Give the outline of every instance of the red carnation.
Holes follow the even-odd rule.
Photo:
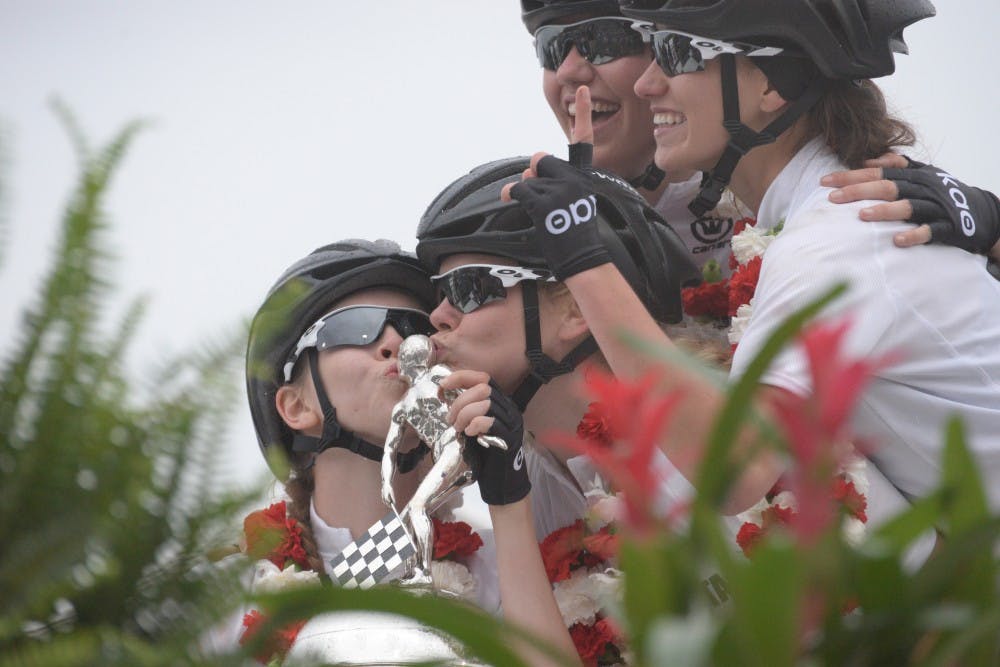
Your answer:
[[[620,549],[620,539],[618,535],[611,532],[609,526],[605,526],[595,534],[585,536],[582,541],[585,548],[589,553],[596,557],[606,561],[616,558]]]
[[[751,522],[744,522],[740,528],[736,537],[736,542],[743,552],[745,556],[750,557],[752,550],[760,541],[764,535],[764,531],[761,526]]]
[[[569,632],[579,655],[585,666],[590,667],[614,664],[620,660],[620,654],[615,644],[619,639],[611,623],[605,618],[599,618],[594,623],[586,625],[577,623],[570,627]]]
[[[275,631],[263,644],[255,655],[255,659],[262,664],[267,665],[276,657],[281,661],[290,649],[301,629],[306,624],[305,620],[290,623],[282,628]],[[244,616],[242,623],[245,629],[239,640],[239,645],[244,646],[256,636],[268,618],[256,610],[252,610]]]
[[[609,420],[601,403],[593,402],[588,405],[587,411],[578,425],[576,433],[580,439],[604,446],[610,446],[613,440]]]
[[[556,530],[550,533],[540,544],[540,550],[549,580],[553,583],[564,580],[569,578],[572,564],[578,561],[583,546],[582,542],[584,529],[583,520],[578,520],[573,524]]]
[[[797,515],[793,509],[776,505],[770,505],[761,514],[762,525],[758,525],[751,522],[745,522],[741,527],[736,538],[737,543],[747,557],[751,557],[751,552],[770,530],[774,524],[791,525]]]
[[[867,501],[864,495],[859,492],[853,482],[849,481],[842,476],[838,476],[835,480],[833,490],[833,496],[836,501],[841,503],[850,515],[863,522],[867,522],[867,517],[866,513],[867,505]]]
[[[271,505],[266,509],[250,513],[244,520],[244,531],[248,555],[255,560],[265,558],[275,564],[280,569],[284,569],[289,559],[303,569],[310,569],[307,556],[302,543],[302,529],[295,520],[286,516],[286,505],[284,500]]]
[[[735,316],[739,306],[749,303],[754,295],[759,280],[759,276],[763,258],[758,256],[736,269],[729,282],[728,315]]]
[[[453,522],[443,522],[433,517],[434,533],[435,531],[433,558],[438,560],[447,559],[454,560],[461,557],[466,557],[476,552],[484,544],[477,532],[472,531],[471,526],[467,523],[459,521]]]
[[[555,583],[569,578],[572,571],[581,567],[591,567],[599,564],[603,558],[589,552],[584,545],[585,528],[583,520],[577,520],[574,524],[552,531],[540,544],[540,549],[543,560],[550,582]]]
[[[692,287],[682,288],[682,300],[684,313],[692,317],[701,317],[724,318],[729,315],[730,283],[727,279],[719,282],[705,283]]]

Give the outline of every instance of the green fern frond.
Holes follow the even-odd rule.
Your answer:
[[[93,152],[68,109],[55,105],[79,156],[81,173],[65,211],[53,264],[24,320],[20,336],[0,369],[0,545],[0,664],[151,664],[197,664],[197,638],[242,599],[237,579],[241,568],[217,568],[207,556],[233,534],[234,511],[250,502],[250,494],[222,493],[212,484],[223,462],[218,451],[238,388],[235,382],[244,334],[236,331],[214,346],[172,362],[159,386],[144,387],[129,379],[122,362],[144,312],[144,300],[134,300],[110,336],[101,329],[102,314],[111,286],[106,279],[111,258],[104,244],[104,203],[110,182],[141,124],[132,124]],[[71,609],[70,617],[52,625],[58,609]],[[35,635],[50,634],[42,643]]]

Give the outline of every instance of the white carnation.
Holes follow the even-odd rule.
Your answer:
[[[596,532],[610,523],[623,519],[625,515],[624,501],[617,495],[606,494],[599,496],[595,495],[588,495],[589,510],[586,516],[586,522],[590,532]]]
[[[763,498],[753,506],[741,513],[737,515],[737,519],[742,523],[752,523],[761,526],[763,521],[762,516],[763,513],[770,505],[766,498]]]
[[[772,501],[772,505],[778,507],[797,511],[797,502],[795,496],[791,491],[785,490],[777,494]]]
[[[847,481],[852,482],[856,490],[862,495],[867,495],[869,490],[869,482],[867,472],[867,461],[864,457],[858,456],[850,456],[843,468],[844,473]]]
[[[434,587],[440,591],[447,592],[471,601],[475,601],[476,591],[476,582],[469,570],[462,564],[447,560],[434,560],[431,564],[431,573]]]
[[[863,541],[865,534],[865,523],[854,517],[845,517],[842,527],[842,532],[847,543],[853,546],[859,546]]]
[[[555,583],[553,593],[565,624],[569,627],[576,623],[590,624],[594,622],[596,614],[608,603],[618,598],[621,592],[620,579],[620,571],[610,568],[603,571],[578,569],[572,573],[569,579]]]
[[[256,562],[254,570],[253,588],[258,592],[275,592],[286,589],[320,584],[319,574],[311,570],[298,570],[294,564],[287,566],[284,570],[280,569],[269,560],[264,559]]]
[[[756,257],[763,255],[769,245],[776,237],[772,234],[762,233],[752,226],[747,226],[741,233],[732,237],[731,242],[733,254],[740,265],[744,265]]]
[[[753,310],[753,297],[748,304],[741,304],[738,308],[735,316],[731,317],[730,323],[731,325],[728,337],[730,344],[735,345],[739,343],[743,336],[749,324]]]

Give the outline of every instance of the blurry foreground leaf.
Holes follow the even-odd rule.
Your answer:
[[[102,330],[102,317],[110,293],[108,253],[103,242],[105,197],[112,179],[140,126],[131,123],[104,147],[92,153],[68,111],[57,108],[77,148],[80,176],[65,211],[53,262],[0,365],[0,575],[0,665],[152,665],[198,663],[197,642],[200,635],[240,600],[234,569],[213,566],[203,554],[232,540],[233,515],[249,499],[221,496],[213,483],[220,464],[218,446],[234,399],[241,337],[233,334],[221,343],[172,362],[151,386],[136,386],[121,364],[142,315],[142,301],[135,302],[111,333]]]

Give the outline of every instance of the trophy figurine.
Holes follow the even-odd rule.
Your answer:
[[[416,548],[414,570],[403,580],[406,585],[428,585],[432,583],[430,565],[433,553],[433,530],[427,509],[458,482],[467,471],[463,457],[463,443],[459,435],[446,419],[450,404],[458,395],[457,391],[441,392],[439,381],[453,372],[447,366],[440,364],[430,366],[433,348],[428,336],[411,335],[401,343],[398,353],[400,375],[411,387],[393,409],[382,460],[382,499],[390,509],[396,509],[391,481],[395,470],[396,450],[407,427],[412,428],[430,449],[434,463],[400,516],[404,518]],[[505,441],[497,436],[479,435],[476,439],[480,446],[507,449]]]

